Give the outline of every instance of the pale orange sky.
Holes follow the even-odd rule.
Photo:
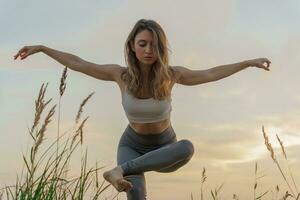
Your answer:
[[[181,1],[111,1],[107,3],[96,1],[88,2],[54,1],[43,3],[30,0],[25,4],[20,1],[2,1],[0,8],[1,33],[0,62],[0,126],[2,134],[0,153],[2,160],[0,167],[0,186],[13,183],[22,166],[22,154],[31,140],[26,127],[32,125],[34,114],[34,101],[43,82],[49,82],[46,96],[53,99],[52,105],[58,102],[58,93],[59,81],[63,66],[41,53],[32,56],[23,61],[14,61],[13,56],[22,46],[40,44],[63,51],[68,52],[95,63],[115,63],[125,66],[123,48],[126,38],[136,21],[141,18],[150,18],[156,20],[165,30],[172,50],[170,64],[184,66],[191,69],[204,69],[254,58],[267,57],[272,63],[269,72],[256,68],[248,68],[231,76],[215,82],[193,86],[176,85],[173,89],[171,122],[178,139],[190,139],[195,147],[195,154],[189,163],[176,172],[165,174],[153,172],[146,172],[146,177],[149,199],[178,200],[189,199],[192,191],[195,199],[200,199],[200,186],[202,170],[205,166],[208,178],[204,185],[205,195],[211,199],[210,190],[224,184],[221,194],[222,199],[232,199],[233,192],[243,199],[253,199],[254,166],[257,161],[260,171],[267,176],[259,180],[258,189],[261,193],[280,185],[282,190],[287,187],[264,145],[261,127],[264,125],[279,160],[285,168],[286,164],[282,158],[280,147],[276,139],[276,133],[284,142],[293,174],[299,184],[300,174],[296,169],[300,164],[299,158],[300,148],[300,97],[299,93],[300,29],[297,25],[300,14],[300,1],[290,1],[283,3],[279,0],[255,1],[250,2],[234,0],[222,1],[190,1],[186,4]],[[69,70],[65,95],[62,101],[62,121],[61,130],[66,130],[72,125],[79,106],[82,100],[94,90],[95,94],[84,109],[84,116],[90,116],[85,128],[85,145],[88,149],[90,167],[98,160],[100,165],[108,165],[103,171],[114,167],[116,163],[116,150],[120,137],[127,125],[128,121],[122,108],[120,92],[116,83],[98,80],[80,73]],[[55,117],[47,132],[47,141],[56,137],[57,119]],[[80,159],[78,154],[74,163],[74,174],[79,169]],[[125,193],[120,193],[120,199],[125,199]]]

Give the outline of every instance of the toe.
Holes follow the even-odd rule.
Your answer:
[[[120,180],[119,184],[120,186],[123,190],[124,191],[125,191],[127,192],[131,190],[133,186],[132,185],[131,183],[123,179],[124,180]]]
[[[127,182],[126,187],[127,192],[131,190],[133,187],[134,186],[130,183],[128,183]]]

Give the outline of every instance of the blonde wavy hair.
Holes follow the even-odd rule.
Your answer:
[[[124,50],[125,54],[125,59],[127,66],[126,70],[122,73],[121,78],[126,84],[126,88],[136,97],[141,96],[143,79],[142,81],[142,72],[138,64],[139,63],[134,51],[132,51],[131,44],[132,42],[134,45],[134,40],[137,34],[144,30],[148,30],[152,32],[154,45],[155,49],[154,50],[157,56],[157,60],[153,64],[150,69],[148,77],[151,96],[155,99],[162,100],[171,97],[171,89],[170,85],[175,81],[175,74],[174,69],[169,66],[169,59],[167,43],[168,42],[165,34],[163,30],[159,24],[153,20],[141,19],[136,22],[126,41]]]

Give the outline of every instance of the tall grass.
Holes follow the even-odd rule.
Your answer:
[[[83,140],[83,129],[88,117],[80,122],[81,115],[83,111],[84,106],[94,93],[93,92],[84,99],[80,106],[75,119],[75,124],[68,130],[60,134],[60,102],[66,88],[67,68],[65,68],[62,75],[59,93],[59,109],[58,118],[57,137],[55,141],[45,148],[44,152],[40,152],[40,148],[43,143],[48,125],[49,125],[55,113],[56,105],[53,105],[49,110],[42,124],[38,127],[40,123],[42,114],[46,111],[47,106],[51,103],[52,99],[45,100],[45,95],[48,84],[43,83],[39,91],[37,99],[35,101],[35,113],[32,127],[28,130],[32,140],[32,144],[29,155],[22,155],[24,164],[20,179],[17,174],[16,184],[11,186],[7,186],[1,189],[0,199],[29,200],[75,199],[77,200],[86,199],[89,191],[89,199],[98,199],[111,184],[104,186],[105,180],[100,183],[98,171],[105,167],[99,167],[97,162],[95,168],[87,168],[87,149],[83,154],[82,150]],[[80,145],[81,149],[81,166],[79,177],[68,178],[68,164],[74,151]],[[24,167],[26,172],[23,173]]]
[[[285,173],[275,155],[275,153],[271,143],[270,144],[269,139],[264,128],[264,126],[262,126],[262,131],[264,139],[264,142],[267,149],[270,153],[270,156],[279,170],[280,174],[283,178],[284,182],[285,182],[289,189],[281,194],[280,196],[280,187],[276,184],[275,190],[275,198],[273,194],[271,199],[274,200],[284,200],[291,199],[300,200],[300,194],[298,190],[298,188],[291,170],[291,168],[287,158],[287,154],[284,147],[283,142],[276,133],[276,136],[278,141],[280,145],[282,153],[284,157],[288,167],[288,170],[289,176],[293,184],[291,184],[287,177],[288,177],[286,173]],[[258,175],[258,166],[256,162],[255,164],[254,175],[253,198],[255,200],[261,200],[265,198],[268,193],[270,193],[274,194],[274,193],[273,191],[265,191],[261,194],[257,194],[258,180],[266,176],[264,175]],[[218,189],[210,190],[211,195],[211,199],[215,200],[220,199],[224,199],[219,196],[219,190],[223,187],[223,183]],[[203,168],[201,184],[201,189],[200,187],[201,194],[200,199],[203,200],[203,184],[205,181],[207,177],[205,174],[205,168]],[[237,200],[239,199],[237,194],[233,194],[233,200]],[[191,192],[191,200],[194,200],[193,194]],[[247,198],[251,200],[251,197]]]
[[[29,134],[32,139],[32,144],[29,155],[22,155],[24,163],[21,175],[21,177],[17,176],[15,185],[10,186],[6,186],[0,190],[0,200],[4,199],[23,200],[59,200],[72,199],[77,200],[88,199],[95,200],[100,198],[103,193],[111,184],[104,186],[105,180],[100,183],[98,172],[105,167],[98,167],[98,163],[95,164],[95,168],[87,168],[87,148],[83,153],[83,129],[89,117],[80,121],[84,106],[92,97],[94,92],[88,95],[82,102],[79,107],[74,124],[71,128],[61,134],[60,129],[60,118],[61,100],[66,89],[67,67],[65,67],[60,80],[58,111],[57,135],[56,140],[49,145],[42,153],[40,149],[44,141],[47,128],[51,122],[55,113],[56,103],[46,112],[46,107],[51,103],[52,99],[45,100],[45,95],[48,85],[43,83],[39,91],[37,99],[35,101],[35,112],[32,127],[28,130]],[[258,166],[255,162],[254,175],[253,196],[248,199],[260,200],[265,198],[268,193],[273,193],[272,200],[280,200],[293,199],[300,200],[300,194],[289,164],[283,141],[276,135],[278,141],[283,155],[287,164],[289,176],[284,171],[276,158],[274,150],[263,127],[262,131],[266,148],[289,189],[281,194],[278,184],[275,188],[275,192],[269,190],[258,194],[257,189],[259,184],[258,181],[266,175],[258,175]],[[68,176],[70,159],[74,152],[80,146],[81,157],[81,163],[80,176],[69,178]],[[211,199],[216,200],[221,200],[220,191],[224,184],[222,184],[218,187],[210,191]],[[204,200],[203,186],[207,178],[205,169],[203,167],[200,190],[201,194],[200,199]],[[40,127],[37,126],[41,123],[41,116],[45,111],[47,114]],[[233,194],[232,199],[239,200],[238,194]],[[112,199],[118,198],[119,192]],[[191,199],[194,200],[193,193],[191,193]],[[290,176],[291,181],[287,180]]]
[[[290,183],[288,180],[286,175],[282,169],[282,168],[280,165],[280,164],[276,158],[274,150],[272,146],[264,129],[264,126],[262,126],[262,130],[264,139],[265,140],[265,144],[269,152],[272,159],[276,165],[280,172],[282,176],[290,191],[286,191],[282,199],[286,199],[289,197],[290,197],[297,200],[300,199],[300,194],[297,187],[296,183],[295,183],[293,175],[290,169],[290,166],[288,162],[287,156],[283,143],[280,139],[278,135],[276,134],[277,139],[280,144],[283,156],[284,156],[288,166],[289,172],[289,174],[293,182],[293,185],[294,189],[292,188]],[[278,187],[277,189],[279,192],[279,187],[277,186]],[[296,190],[296,194],[295,192]]]

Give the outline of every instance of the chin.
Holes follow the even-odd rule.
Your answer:
[[[157,61],[145,61],[142,63],[147,64],[151,64],[151,65],[155,63]]]

